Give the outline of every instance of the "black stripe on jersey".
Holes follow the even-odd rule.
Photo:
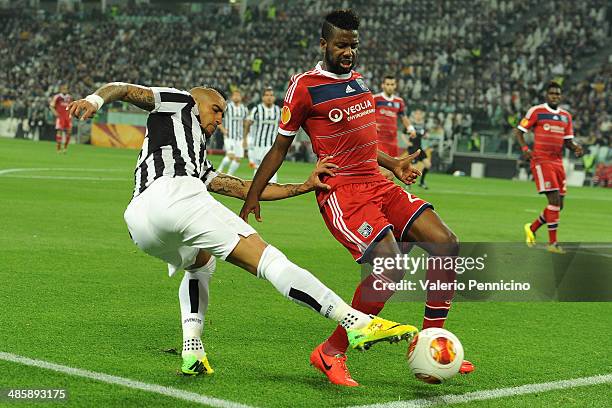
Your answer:
[[[160,100],[163,102],[189,103],[193,103],[193,98],[189,95],[184,94],[175,92],[160,92]]]
[[[205,168],[205,170],[202,175],[201,178],[202,181],[206,181],[206,179],[211,172],[215,172],[215,170],[212,164],[209,160],[205,160],[204,164]]]
[[[171,113],[151,113],[147,120],[148,137],[149,139],[148,152],[159,150],[163,146],[171,145],[174,138],[174,129],[172,123]],[[146,156],[143,160],[146,160]]]
[[[140,169],[140,187],[139,191],[141,192],[145,190],[147,186],[146,185],[148,177],[148,172],[147,165],[146,161],[143,161],[139,167]]]
[[[159,149],[153,152],[153,159],[154,163],[155,175],[154,179],[156,179],[162,176],[165,166],[162,156],[162,151],[163,150]]]
[[[194,168],[192,176],[195,175],[197,176],[198,170],[195,153],[194,146],[194,142],[192,130],[192,121],[191,112],[193,105],[189,104],[182,109],[181,114],[181,119],[183,126],[184,124],[185,138],[189,157]]]

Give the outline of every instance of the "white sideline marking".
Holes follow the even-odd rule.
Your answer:
[[[15,175],[10,175],[6,176],[3,176],[3,178],[34,179],[41,179],[64,180],[73,180],[106,181],[130,181],[129,177],[123,178],[114,178],[96,177],[74,176],[37,176]]]
[[[0,169],[0,175],[17,172],[40,171],[74,171],[95,172],[125,172],[121,169],[111,169],[89,168],[10,168],[8,169]]]
[[[63,176],[59,175],[55,176],[49,175],[13,175],[10,173],[30,172],[53,171],[84,172],[123,172],[125,171],[120,169],[72,168],[12,168],[10,169],[0,169],[0,176],[7,178],[36,179],[67,180],[103,181],[125,181],[130,180],[130,177],[116,178],[118,177],[109,177],[73,176]]]
[[[153,384],[146,383],[130,379],[87,370],[61,365],[41,360],[32,359],[10,353],[0,352],[0,359],[26,365],[50,370],[63,373],[74,376],[87,378],[103,382],[163,395],[187,401],[194,402],[213,407],[228,408],[253,408],[253,407],[229,401],[174,388]]]
[[[472,392],[460,394],[440,396],[431,398],[388,402],[369,405],[353,406],[348,408],[420,408],[446,404],[454,404],[467,403],[473,401],[487,400],[542,392],[602,384],[612,382],[612,374],[606,374],[580,378],[543,383],[530,384],[514,387],[503,388]]]

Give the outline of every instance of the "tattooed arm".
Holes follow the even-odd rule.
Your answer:
[[[208,186],[208,190],[219,194],[244,200],[251,184],[251,181],[243,180],[239,178],[221,173],[211,180]],[[261,200],[266,201],[278,200],[304,194],[314,190],[314,185],[307,182],[300,184],[281,184],[271,183],[266,186],[262,194]]]
[[[268,183],[263,191],[260,199],[264,201],[269,201],[278,200],[304,194],[317,189],[329,190],[330,186],[321,182],[320,177],[321,175],[334,177],[333,169],[337,168],[336,164],[328,163],[329,157],[318,162],[316,167],[305,182],[300,184],[282,184]],[[220,173],[209,182],[207,190],[220,194],[244,200],[246,197],[252,182],[240,179],[226,174]]]
[[[69,104],[67,108],[71,116],[84,120],[91,118],[102,105],[97,103],[94,99],[101,98],[104,104],[116,101],[123,101],[128,102],[142,109],[150,111],[155,108],[155,100],[154,95],[151,89],[143,86],[119,82],[105,84],[94,92],[93,99],[91,95],[86,98],[75,101]]]

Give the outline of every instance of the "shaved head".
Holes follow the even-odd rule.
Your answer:
[[[193,87],[189,92],[193,96],[194,100],[199,103],[200,100],[210,100],[210,98],[220,98],[225,102],[226,98],[222,91],[211,87]]]
[[[221,123],[223,115],[227,107],[226,98],[222,91],[211,87],[195,87],[189,91],[197,105],[199,114],[200,125],[208,138],[213,134],[217,127]]]

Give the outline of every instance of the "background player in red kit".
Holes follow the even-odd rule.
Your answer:
[[[535,246],[535,233],[539,227],[546,223],[548,228],[549,238],[547,250],[554,253],[564,253],[563,249],[557,244],[557,232],[560,212],[563,207],[563,201],[566,194],[566,178],[562,160],[563,147],[570,148],[578,158],[584,153],[582,147],[574,142],[574,137],[571,114],[559,107],[562,94],[561,86],[555,82],[550,82],[547,87],[546,103],[531,107],[514,132],[526,159],[531,160],[531,169],[539,194],[546,194],[548,205],[535,221],[524,226],[527,246]],[[533,152],[526,143],[523,134],[532,129],[535,134]]]
[[[391,156],[395,157],[399,156],[398,137],[398,116],[401,120],[406,132],[413,138],[415,134],[415,129],[411,124],[405,113],[405,104],[403,99],[394,94],[397,86],[395,77],[390,75],[386,75],[382,83],[382,92],[374,95],[376,114],[376,127],[378,135],[378,149]]]
[[[278,135],[273,146],[264,158],[254,179],[240,214],[246,220],[252,211],[260,221],[259,197],[267,182],[281,165],[297,131],[301,126],[310,137],[314,151],[320,159],[330,157],[337,166],[335,176],[324,178],[332,190],[317,192],[317,199],[323,219],[333,236],[347,248],[357,262],[366,263],[377,257],[394,257],[400,252],[397,241],[414,241],[434,256],[455,256],[458,252],[457,238],[433,210],[432,205],[400,188],[381,174],[378,165],[384,167],[405,183],[412,184],[419,173],[411,167],[412,156],[402,159],[391,157],[378,150],[374,99],[360,74],[352,70],[356,63],[359,36],[358,32],[359,20],[352,10],[337,10],[327,15],[323,24],[320,45],[324,58],[314,69],[292,77],[284,101]],[[359,385],[351,377],[345,363],[348,343],[345,330],[338,327],[331,337],[315,348],[310,357],[311,363],[326,375],[332,383],[348,386]],[[352,306],[365,313],[377,315],[392,295],[393,291],[374,291],[372,282],[381,278],[370,275],[359,284],[353,297]],[[449,311],[452,294],[428,292],[423,327],[442,327]],[[399,281],[403,276],[404,270],[389,269],[384,272],[384,278]],[[435,279],[445,271],[428,270],[428,277]],[[467,361],[462,372],[472,371],[473,367]]]
[[[56,118],[55,129],[56,127],[56,137],[57,151],[65,153],[68,147],[70,141],[72,125],[72,121],[66,108],[73,100],[72,96],[68,93],[68,89],[67,85],[63,84],[60,87],[60,93],[53,96],[50,103],[50,107]]]

